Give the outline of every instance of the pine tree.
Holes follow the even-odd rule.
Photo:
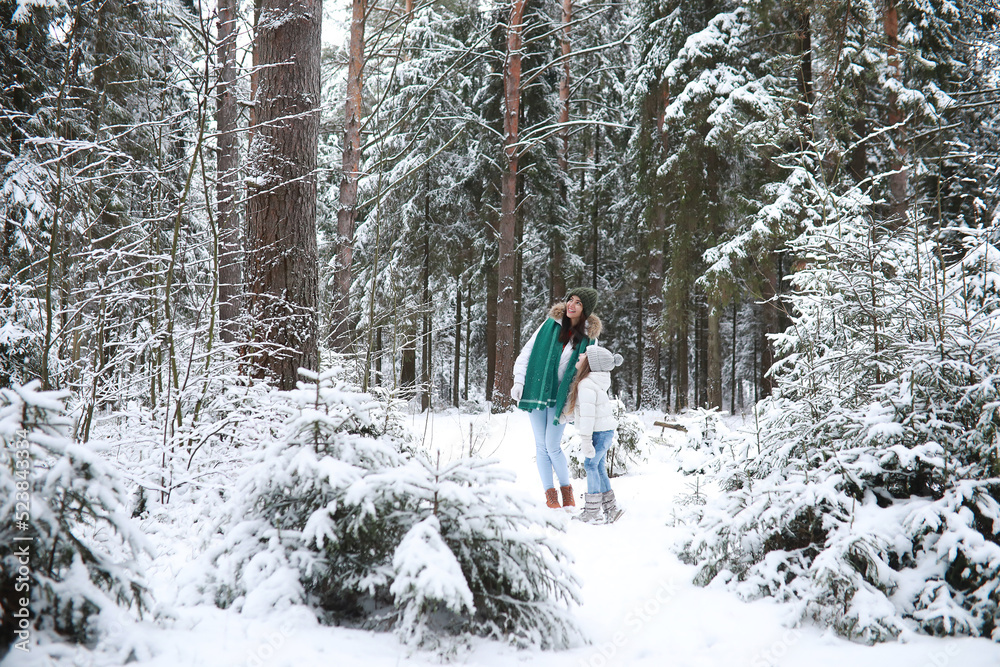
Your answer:
[[[316,177],[320,92],[320,2],[279,1],[263,4],[256,26],[255,59],[259,66],[255,94],[255,120],[247,165],[254,185],[249,197],[249,227],[247,255],[249,299],[248,308],[255,328],[250,335],[257,372],[274,380],[281,388],[293,388],[299,368],[316,369],[318,362],[318,276],[316,238]]]
[[[126,511],[128,497],[123,480],[96,449],[72,440],[73,424],[65,410],[67,392],[42,392],[37,381],[25,385],[0,389],[0,441],[3,445],[0,484],[5,500],[1,510],[3,543],[0,547],[0,601],[5,612],[0,627],[0,648],[29,651],[36,632],[52,632],[76,642],[91,642],[107,627],[128,617],[115,612],[116,607],[133,608],[140,614],[151,605],[138,558],[149,553],[146,539]]]
[[[919,230],[896,234],[892,219],[882,226],[870,220],[871,201],[855,189],[838,196],[802,169],[797,176],[810,222],[792,249],[808,262],[792,278],[793,327],[775,340],[781,359],[773,369],[777,392],[757,406],[756,446],[730,448],[732,456],[718,459],[719,473],[729,493],[720,501],[722,513],[707,510],[684,554],[702,565],[701,583],[721,576],[747,597],[766,595],[801,601],[801,612],[845,635],[872,643],[917,630],[932,634],[995,635],[996,599],[992,583],[1000,569],[1000,537],[986,518],[1000,516],[1000,491],[995,486],[996,456],[988,449],[999,424],[995,405],[997,359],[990,313],[996,309],[995,295],[972,273],[993,272],[991,242],[970,238],[969,252],[953,265],[943,267],[934,241],[918,241]],[[944,282],[964,288],[943,291]],[[907,584],[911,571],[919,581]]]
[[[544,509],[509,490],[510,474],[489,461],[465,459],[443,464],[412,450],[402,435],[398,412],[350,389],[327,373],[295,390],[274,397],[291,411],[277,438],[257,452],[255,460],[238,479],[219,524],[228,528],[207,555],[217,566],[211,588],[219,605],[236,607],[245,614],[260,614],[292,604],[308,604],[335,621],[367,626],[390,622],[404,640],[432,648],[453,634],[469,633],[554,649],[580,642],[579,632],[566,607],[578,601],[578,581],[567,568],[568,555],[547,534],[561,526]]]

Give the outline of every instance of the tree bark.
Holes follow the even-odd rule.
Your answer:
[[[768,372],[775,359],[773,346],[767,334],[778,333],[780,325],[780,317],[778,300],[778,277],[776,268],[769,268],[763,282],[764,293],[761,314],[763,319],[759,349],[760,362],[758,383],[760,388],[760,397],[765,397],[771,394],[773,387],[772,380]],[[774,263],[778,258],[771,258]]]
[[[731,383],[731,391],[730,414],[735,414],[735,410],[737,387],[737,374],[736,370],[737,362],[737,343],[738,321],[738,308],[739,298],[736,296],[733,297],[732,335],[731,342],[731,371],[730,375]]]
[[[897,94],[890,89],[887,98],[887,124],[891,127],[900,126],[890,131],[895,145],[895,153],[891,165],[893,171],[889,177],[889,187],[891,196],[890,214],[895,224],[902,225],[906,218],[907,200],[908,170],[904,165],[906,158],[904,116],[903,111],[899,106]],[[899,56],[898,29],[898,13],[896,0],[887,0],[883,17],[887,49],[887,62],[890,76],[902,84],[902,74]]]
[[[458,408],[460,404],[460,391],[461,351],[462,321],[462,292],[461,277],[457,277],[456,282],[455,305],[454,350],[454,359],[452,389],[453,405]]]
[[[469,369],[471,338],[471,322],[472,292],[472,283],[471,279],[467,281],[466,311],[465,326],[466,326],[465,339],[466,343],[465,347],[463,399],[468,400],[469,396]]]
[[[513,404],[509,394],[513,381],[515,299],[516,246],[517,187],[519,147],[518,142],[518,124],[520,109],[520,93],[522,33],[525,0],[512,0],[507,39],[507,52],[503,75],[504,85],[504,154],[507,168],[502,176],[501,201],[498,247],[498,302],[496,332],[496,363],[493,402],[496,409],[503,410]]]
[[[856,116],[852,125],[853,133],[853,139],[857,142],[850,156],[850,171],[856,182],[864,180],[867,173],[867,142],[862,140],[868,135],[866,112],[867,102],[865,84],[859,80],[856,90]]]
[[[363,72],[365,61],[365,23],[368,0],[353,0],[350,36],[345,109],[345,134],[338,211],[338,230],[336,242],[336,266],[334,272],[334,301],[331,316],[331,342],[335,348],[345,352],[350,345],[350,335],[353,328],[350,307],[351,268],[353,259],[353,247],[357,208],[358,183],[361,164],[361,135],[363,91]]]
[[[573,7],[573,0],[562,0],[562,23],[560,44],[563,61],[563,73],[559,89],[559,122],[562,126],[559,131],[558,165],[564,176],[568,178],[569,129],[567,125],[569,121],[569,107],[571,76],[569,56],[571,52],[571,26]]]
[[[710,303],[708,308],[707,333],[707,395],[708,407],[722,408],[722,357],[720,327],[720,309],[717,305]]]
[[[255,179],[253,192],[249,199],[248,259],[250,313],[253,323],[251,343],[258,375],[269,377],[284,390],[294,388],[299,367],[318,370],[316,187],[320,94],[321,0],[266,0],[262,3],[254,50],[260,64],[255,105],[258,124],[250,149],[250,171]]]
[[[557,162],[561,180],[559,186],[561,200],[564,206],[569,210],[568,184],[570,179],[569,162],[569,107],[571,76],[569,55],[571,51],[571,43],[570,39],[573,4],[572,0],[562,0],[562,23],[560,41],[561,52],[564,60],[562,65],[563,73],[559,88],[559,112],[558,121],[562,126],[558,133]],[[565,239],[558,221],[552,220],[550,272],[550,301],[562,298],[566,294],[565,271]]]
[[[522,343],[521,339],[522,317],[523,272],[524,222],[522,216],[518,215],[514,217],[516,221],[515,244],[515,285],[514,292],[515,296],[513,334],[513,343],[512,350],[516,351],[520,350]],[[523,200],[523,175],[519,175],[519,194],[517,207],[519,210]]]
[[[644,349],[644,314],[645,310],[644,305],[644,289],[642,281],[638,281],[636,298],[637,304],[635,326],[637,341],[636,339],[637,358],[635,366],[635,402],[637,408],[642,407],[644,398],[643,389],[643,371],[645,367],[643,360]]]
[[[219,0],[218,39],[216,58],[217,78],[216,120],[217,124],[217,183],[216,188],[218,248],[218,292],[220,335],[223,342],[232,343],[237,339],[243,276],[240,253],[240,217],[235,203],[238,198],[239,144],[237,135],[239,114],[236,101],[236,73],[237,9],[235,0]]]
[[[695,305],[694,328],[694,403],[696,407],[704,407],[706,403],[706,395],[703,382],[704,340],[703,336],[705,330],[703,314],[703,307],[697,303]]]
[[[401,389],[401,394],[408,398],[412,397],[416,383],[416,330],[411,321],[404,324],[403,337],[403,343],[401,353],[401,360],[399,385]]]
[[[422,331],[421,336],[421,407],[423,411],[431,408],[432,398],[432,319],[431,314],[432,308],[429,285],[430,263],[430,252],[429,213],[427,209],[427,197],[425,194],[425,226],[423,257],[421,308]]]
[[[676,345],[677,380],[676,391],[674,398],[675,412],[679,412],[688,407],[689,381],[689,327],[686,301],[681,307],[681,312],[677,314],[675,335]]]
[[[667,221],[667,212],[663,206],[656,206],[653,213],[653,223],[649,237],[647,251],[648,272],[645,289],[646,311],[644,326],[642,357],[642,408],[659,408],[661,402],[659,390],[659,377],[661,370],[661,331],[663,316],[664,299],[663,295],[665,262],[663,242]]]
[[[803,136],[807,142],[811,142],[813,138],[811,115],[814,99],[812,62],[813,58],[811,39],[811,20],[810,13],[806,10],[800,10],[798,14],[797,43],[800,64],[799,69],[799,79],[800,97],[796,104],[796,108],[800,121]]]
[[[641,407],[652,408],[661,408],[661,398],[659,390],[661,367],[661,331],[664,307],[665,253],[668,213],[663,201],[664,189],[661,178],[655,173],[659,159],[653,159],[648,167],[653,173],[648,177],[652,180],[649,229],[646,240],[647,268],[645,292],[646,304],[642,355],[641,392],[642,400]],[[651,145],[650,150],[653,156],[659,156],[667,147],[663,130],[667,95],[666,87],[651,87],[647,92],[644,107],[644,124],[651,136],[647,138]]]
[[[379,325],[375,329],[374,361],[374,371],[373,384],[376,386],[383,386],[383,380],[382,359],[383,351],[383,327]]]
[[[496,374],[497,346],[498,294],[497,283],[498,274],[495,256],[490,256],[487,261],[486,276],[486,327],[485,338],[487,362],[487,373],[485,397],[486,401],[492,401]],[[488,242],[495,239],[496,235],[494,227],[487,223],[486,237]]]

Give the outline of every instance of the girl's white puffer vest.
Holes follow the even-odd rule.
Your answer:
[[[617,424],[608,392],[611,383],[610,372],[606,371],[594,371],[579,382],[577,399],[574,412],[576,430],[582,436],[588,436],[592,433],[616,429]]]

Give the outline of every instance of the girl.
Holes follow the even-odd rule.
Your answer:
[[[578,358],[576,379],[570,389],[566,404],[566,415],[572,418],[583,441],[583,450],[586,457],[584,464],[587,481],[587,492],[585,496],[585,509],[575,518],[591,523],[600,521],[602,506],[605,523],[615,522],[624,512],[617,505],[606,470],[606,456],[617,426],[608,392],[610,385],[610,371],[623,363],[623,357],[593,344]]]
[[[559,509],[560,505],[553,481],[553,469],[559,481],[563,507],[575,507],[566,456],[561,447],[561,438],[565,426],[559,420],[575,371],[576,359],[600,336],[601,320],[593,313],[598,301],[598,292],[590,288],[573,288],[569,293],[565,303],[554,305],[546,319],[525,345],[514,364],[514,383],[510,395],[522,410],[528,411],[536,446],[536,462],[545,493],[547,507]]]

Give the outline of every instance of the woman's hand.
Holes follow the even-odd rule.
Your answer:
[[[583,452],[586,458],[594,458],[596,455],[596,450],[593,443],[593,436],[592,434],[589,436],[582,436],[582,446]]]
[[[523,385],[519,383],[515,383],[512,388],[510,394],[511,398],[516,402],[520,401],[523,391]]]

